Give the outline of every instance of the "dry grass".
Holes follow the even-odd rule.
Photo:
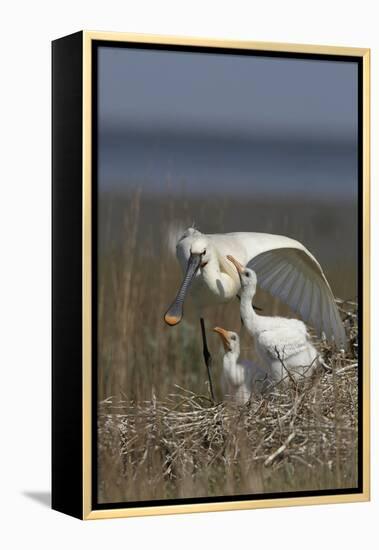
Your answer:
[[[185,227],[195,221],[203,232],[259,231],[283,234],[302,240],[320,260],[337,295],[354,299],[356,282],[355,211],[352,205],[290,201],[284,202],[231,200],[224,197],[205,199],[175,197],[168,188],[166,197],[147,197],[139,190],[124,196],[102,196],[99,202],[98,325],[98,386],[99,410],[98,485],[100,502],[110,502],[254,493],[351,486],[356,484],[356,429],[357,401],[356,337],[356,320],[354,308],[345,313],[349,325],[351,348],[345,357],[324,348],[326,362],[330,369],[321,373],[308,384],[277,388],[263,399],[241,408],[220,403],[214,406],[208,401],[207,378],[202,356],[199,321],[189,302],[185,304],[185,317],[178,327],[168,327],[163,321],[163,314],[175,295],[181,276],[179,265],[166,244],[170,228],[180,221]],[[217,325],[240,331],[239,305],[231,304],[210,309],[206,316],[207,328]],[[256,299],[264,314],[293,315],[287,308],[261,292]],[[208,331],[208,342],[214,361],[213,375],[218,397],[221,354],[219,338]],[[242,330],[241,343],[244,358],[253,358],[251,343]]]
[[[349,488],[357,486],[357,381],[358,373],[356,352],[357,320],[354,304],[343,304],[345,323],[349,333],[350,351],[346,354],[338,352],[325,343],[322,347],[326,365],[305,382],[282,384],[273,387],[262,397],[253,397],[249,403],[241,407],[225,403],[212,404],[207,395],[199,395],[183,388],[178,388],[162,402],[153,395],[149,401],[138,402],[110,397],[99,404],[99,502],[149,500],[307,490]]]

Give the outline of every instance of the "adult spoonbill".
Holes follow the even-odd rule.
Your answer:
[[[223,359],[223,363],[221,381],[221,386],[224,399],[229,399],[239,404],[244,404],[249,400],[252,394],[256,392],[260,393],[269,385],[269,378],[266,372],[255,363],[251,361],[243,360],[239,360],[240,352],[240,340],[238,334],[234,332],[226,330],[220,327],[216,327],[212,330],[220,335],[225,352]]]
[[[227,254],[238,257],[242,263],[256,272],[262,288],[286,303],[317,331],[319,335],[324,334],[327,338],[336,342],[337,346],[342,347],[346,338],[344,328],[331,289],[320,265],[312,254],[299,242],[288,237],[262,233],[249,233],[243,232],[205,235],[193,227],[187,229],[178,241],[176,247],[176,254],[184,273],[183,281],[173,302],[164,316],[166,323],[172,326],[178,324],[182,320],[184,300],[189,289],[199,309],[203,341],[203,352],[211,387],[210,369],[211,359],[206,340],[203,315],[203,308],[210,305],[228,302],[239,294],[241,286],[237,272],[226,258]]]
[[[234,257],[228,256],[228,260],[233,263],[236,268],[241,283],[240,312],[245,328],[254,340],[257,353],[270,374],[276,380],[280,380],[289,376],[297,379],[310,375],[322,359],[312,344],[305,324],[301,320],[278,317],[261,316],[257,314],[252,306],[252,301],[256,293],[257,277],[254,271],[241,265]]]

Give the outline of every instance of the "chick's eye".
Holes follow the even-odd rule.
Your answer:
[[[236,340],[236,336],[234,334],[233,336],[232,334],[231,339],[235,341]]]
[[[247,272],[245,273],[246,277],[250,277],[250,273]]]

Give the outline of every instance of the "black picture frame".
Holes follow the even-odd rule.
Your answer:
[[[105,33],[79,32],[53,42],[52,55],[52,185],[53,239],[52,337],[52,508],[81,519],[190,511],[242,508],[265,506],[365,500],[369,499],[368,427],[368,320],[369,316],[368,293],[368,250],[365,243],[369,229],[368,208],[369,117],[368,106],[369,50],[286,45],[232,43],[158,37],[143,37]],[[247,55],[347,61],[357,62],[359,78],[359,139],[358,241],[359,245],[359,346],[361,367],[359,389],[359,486],[347,489],[196,498],[99,504],[97,500],[97,244],[97,85],[97,52],[99,47],[135,48]],[[90,375],[86,370],[85,331],[88,326],[88,313],[84,312],[90,302],[90,310]],[[89,269],[91,280],[91,292],[88,297],[85,290]],[[86,241],[86,227],[91,229]],[[87,109],[89,96],[91,108]],[[85,215],[91,213],[89,221]],[[90,392],[90,405],[87,398]]]

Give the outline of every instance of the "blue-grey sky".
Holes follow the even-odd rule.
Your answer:
[[[99,172],[100,190],[138,183],[145,185],[147,191],[158,192],[167,179],[200,193],[217,187],[220,192],[240,192],[247,195],[277,192],[311,195],[322,193],[353,198],[357,192],[357,67],[355,63],[345,62],[147,50],[107,47],[100,47],[98,60],[99,138]]]

